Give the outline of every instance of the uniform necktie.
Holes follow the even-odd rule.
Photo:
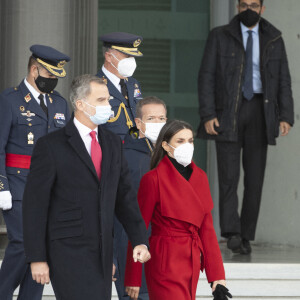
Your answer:
[[[44,102],[44,98],[43,94],[40,94],[38,97],[40,101],[40,105],[42,109],[45,113],[48,118],[48,109]]]
[[[91,157],[97,174],[100,180],[101,176],[101,169],[102,155],[102,151],[100,145],[97,140],[96,137],[96,132],[91,130],[90,135],[92,137],[91,146]]]
[[[120,83],[121,89],[122,94],[127,101],[128,106],[129,106],[128,95],[127,87],[124,79],[120,79]]]
[[[253,31],[249,30],[247,31],[249,35],[247,40],[246,51],[246,64],[245,71],[244,90],[243,95],[247,100],[251,100],[252,99],[254,94],[253,89],[253,39],[252,35]]]

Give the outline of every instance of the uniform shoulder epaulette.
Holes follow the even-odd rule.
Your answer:
[[[55,95],[56,97],[60,97],[62,99],[66,101],[66,100],[59,92],[55,91],[51,92],[49,95],[51,98],[51,95]]]
[[[19,91],[19,88],[17,87],[10,87],[12,88],[8,88],[2,92],[2,95],[6,96],[12,93]]]
[[[138,80],[133,77],[128,77],[128,79],[129,83],[135,85],[135,86],[138,85],[139,87],[139,83]]]

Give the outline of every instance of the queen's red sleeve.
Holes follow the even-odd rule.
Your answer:
[[[155,208],[156,202],[158,201],[157,192],[157,184],[155,184],[155,179],[157,181],[156,172],[152,171],[143,176],[142,180],[141,180],[139,189],[138,194],[138,198],[139,206],[147,228],[148,228],[152,218],[153,212]],[[125,273],[125,279],[124,286],[141,286],[142,270],[142,264],[138,262],[135,263],[133,260],[133,250],[131,245],[129,241],[127,253],[127,259]],[[151,248],[150,251],[151,254]]]
[[[217,238],[213,224],[213,220],[210,212],[205,215],[205,216],[199,231],[200,238],[202,242],[203,246],[204,256],[204,267],[206,275],[208,282],[213,282],[213,281],[225,279],[225,274],[222,257]]]

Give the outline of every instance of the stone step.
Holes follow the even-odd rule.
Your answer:
[[[227,277],[227,285],[235,300],[249,299],[258,300],[267,300],[271,299],[278,300],[293,300],[300,299],[300,264],[285,264],[243,263],[226,263],[224,264]],[[197,289],[197,299],[207,300],[212,299],[211,294],[211,289],[205,277],[205,274],[201,274],[200,277]],[[51,285],[46,285],[44,291],[44,295],[43,300],[51,300],[55,299]],[[112,299],[117,299],[115,288],[113,284]],[[17,289],[14,294],[17,295]]]

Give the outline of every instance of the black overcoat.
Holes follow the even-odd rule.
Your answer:
[[[57,299],[68,300],[96,299],[107,300],[111,298],[111,285],[113,250],[113,222],[115,213],[124,227],[133,245],[148,244],[146,227],[140,213],[135,194],[132,188],[127,163],[123,156],[122,143],[120,138],[113,133],[99,126],[98,136],[102,151],[102,169],[101,182],[98,178],[93,163],[75,126],[72,118],[64,128],[39,139],[33,152],[31,167],[24,193],[23,204],[23,220],[25,253],[27,263],[48,261],[50,269],[50,277]]]
[[[199,73],[198,82],[199,105],[201,121],[198,131],[198,137],[208,139],[215,139],[218,141],[238,141],[238,119],[239,111],[242,101],[242,90],[244,81],[245,63],[245,52],[243,44],[240,22],[237,15],[228,25],[222,26],[215,28],[210,32],[206,45]],[[288,123],[292,126],[294,123],[294,113],[293,100],[291,86],[291,80],[284,43],[281,32],[266,20],[262,18],[259,24],[260,50],[260,67],[263,90],[264,111],[266,126],[266,133],[268,144],[275,145],[275,140],[279,133],[279,122],[284,121]],[[214,118],[218,118],[220,126],[218,129],[219,135],[208,135],[205,130],[204,123]]]

